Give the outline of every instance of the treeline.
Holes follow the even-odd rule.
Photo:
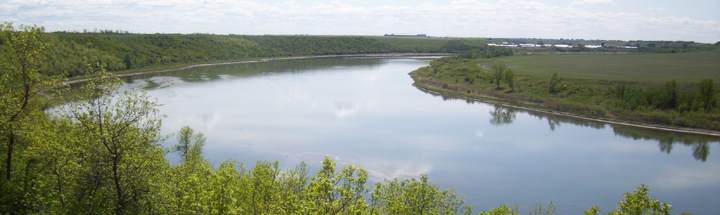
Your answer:
[[[251,41],[262,47],[263,56],[271,57],[282,56],[317,55],[361,54],[376,53],[403,52],[407,50],[399,49],[373,38],[365,37],[329,37],[307,36],[237,36],[231,35],[231,37]]]
[[[239,60],[252,58],[265,57],[383,53],[407,53],[411,52],[440,53],[480,52],[494,56],[507,55],[508,50],[504,52],[496,48],[489,48],[482,40],[462,39],[440,40],[426,40],[395,38],[399,41],[370,37],[298,36],[260,36],[193,34],[122,34],[101,31],[97,33],[79,33],[57,32],[44,35],[46,43],[44,55],[45,60],[41,64],[41,73],[48,75],[56,75],[63,74],[67,77],[83,76],[88,64],[94,65],[101,64],[110,72],[144,68],[152,66],[188,63]],[[5,42],[0,39],[0,46]]]
[[[696,43],[692,41],[645,41],[639,40],[637,41],[628,41],[627,45],[631,45],[637,47],[641,52],[656,53],[669,53],[688,52],[702,50],[711,48],[716,47],[720,44],[716,44]]]
[[[688,91],[678,91],[676,80],[666,82],[664,88],[660,89],[645,89],[634,87],[630,87],[625,84],[619,84],[612,88],[608,88],[607,93],[614,95],[617,100],[615,107],[624,110],[653,109],[652,108],[667,110],[675,110],[680,112],[697,111],[712,111],[717,104],[717,98],[715,97],[713,79],[703,79],[698,85],[698,92]]]
[[[542,45],[545,44],[561,44],[572,45],[572,48],[562,48],[550,47],[538,49],[539,51],[550,50],[558,52],[585,52],[589,51],[618,52],[660,53],[679,53],[688,52],[711,49],[717,47],[720,43],[711,44],[709,43],[697,43],[693,41],[654,41],[632,40],[627,41],[615,40],[595,40],[573,39],[561,39],[523,38],[489,38],[490,41],[495,43],[506,42],[517,44],[525,44],[529,43]],[[583,46],[586,45],[602,45],[602,48],[591,49]],[[632,49],[618,48],[628,46],[636,47]]]
[[[655,124],[676,125],[682,126],[720,130],[720,114],[717,110],[718,102],[715,86],[712,79],[703,79],[697,85],[697,90],[679,90],[675,80],[666,82],[663,88],[659,89],[647,89],[636,87],[631,87],[625,84],[619,84],[614,87],[608,88],[606,94],[611,96],[612,103],[608,103],[609,107],[615,114],[624,116],[626,118],[645,121]]]
[[[242,39],[224,36],[204,35],[173,35],[151,34],[78,34],[56,33],[46,35],[48,41],[45,56],[46,60],[42,63],[40,71],[45,74],[52,75],[62,74],[67,71],[66,77],[73,77],[83,75],[88,64],[94,65],[101,64],[109,71],[117,71],[140,68],[156,65],[227,60],[266,56],[261,47],[255,43]]]
[[[513,50],[507,48],[495,47],[487,47],[487,48],[480,50],[482,49],[475,49],[460,53],[457,54],[457,58],[464,59],[490,58],[496,57],[507,56],[513,56],[514,54]]]

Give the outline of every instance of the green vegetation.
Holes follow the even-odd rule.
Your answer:
[[[660,83],[675,80],[681,83],[696,83],[705,78],[720,80],[720,62],[716,60],[720,58],[720,47],[712,50],[672,54],[631,54],[561,55],[519,55],[507,58],[480,59],[477,63],[488,67],[495,62],[499,62],[507,64],[519,74],[540,77],[549,77],[556,72],[562,77],[570,79],[579,79],[621,82],[651,82]]]
[[[718,107],[718,87],[714,84],[713,79],[720,79],[720,49],[714,50],[673,54],[592,55],[543,55],[531,56],[527,55],[486,59],[482,58],[447,57],[433,61],[430,66],[424,67],[410,73],[414,80],[416,86],[441,92],[479,98],[488,98],[516,105],[570,113],[593,118],[610,119],[640,123],[696,128],[720,131],[720,111]]]
[[[181,163],[173,165],[164,157],[170,150],[159,144],[168,137],[160,134],[160,127],[163,117],[156,108],[158,104],[143,92],[136,89],[118,91],[122,82],[102,66],[87,73],[90,78],[78,94],[68,94],[61,86],[62,76],[49,77],[40,71],[45,45],[42,28],[27,25],[16,29],[10,24],[1,24],[0,35],[3,41],[0,83],[0,143],[0,160],[7,162],[0,169],[0,214],[451,214],[472,214],[472,206],[463,206],[464,200],[452,190],[441,190],[423,174],[420,179],[388,180],[376,184],[374,189],[367,188],[368,172],[351,164],[337,172],[336,163],[328,158],[323,159],[321,170],[309,178],[307,165],[302,163],[292,170],[280,170],[277,162],[259,161],[252,169],[248,169],[241,163],[229,160],[214,168],[202,154],[205,138],[188,127],[183,127],[177,135],[178,144],[171,149],[183,158]],[[647,196],[648,187],[642,186],[634,193],[625,195],[618,208],[617,214],[669,213],[671,209],[668,205]],[[65,99],[72,102],[56,111],[47,111],[50,92],[55,96],[74,97]],[[519,209],[503,205],[482,214],[517,214]],[[555,214],[555,207],[551,204],[548,209],[539,204],[530,210],[530,214]]]
[[[101,33],[74,33],[60,32],[44,34],[47,46],[43,54],[45,59],[41,62],[39,71],[43,74],[52,75],[64,74],[68,77],[84,76],[88,64],[93,65],[101,64],[109,71],[115,72],[152,70],[210,62],[225,62],[270,57],[352,54],[388,53],[458,53],[473,50],[477,51],[496,50],[488,47],[483,39],[423,39],[401,38],[327,36],[257,36],[235,35],[183,34],[121,34],[109,31]]]

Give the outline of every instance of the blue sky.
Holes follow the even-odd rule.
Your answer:
[[[312,0],[308,1],[266,0],[163,0],[151,1],[127,0],[0,0],[0,20],[20,24],[34,24],[45,26],[48,31],[65,30],[120,29],[138,33],[169,33],[264,34],[358,35],[380,35],[388,33],[423,33],[433,36],[477,37],[552,38],[627,40],[688,40],[713,43],[720,41],[720,0],[671,0],[661,1],[639,0],[468,0],[449,1],[427,0]]]

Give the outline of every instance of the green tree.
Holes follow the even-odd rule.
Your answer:
[[[559,91],[558,86],[559,88],[560,83],[562,80],[562,78],[558,77],[558,75],[556,71],[551,78],[549,83],[548,86],[548,91],[551,93],[555,93]]]
[[[714,93],[714,87],[713,80],[711,79],[703,79],[699,84],[699,89],[700,99],[702,103],[703,105],[704,103],[703,109],[704,107],[705,111],[710,111],[716,105],[717,101],[717,99]]]
[[[336,162],[326,157],[323,161],[323,168],[312,178],[308,188],[308,196],[310,203],[309,209],[311,213],[326,214],[352,214],[361,213],[366,210],[367,206],[364,196],[369,190],[365,185],[368,179],[368,174],[366,170],[350,165],[344,168],[342,168],[340,172],[336,172]]]
[[[483,211],[478,213],[478,215],[519,215],[519,206],[517,205],[513,206],[515,207],[510,207],[505,204],[503,204],[497,208],[493,208],[488,211]]]
[[[157,102],[152,100],[143,92],[138,92],[132,89],[119,93],[118,89],[122,82],[113,75],[108,73],[101,67],[97,72],[90,72],[92,77],[83,89],[85,96],[81,101],[71,103],[66,110],[70,119],[78,124],[78,128],[86,138],[83,142],[91,148],[87,151],[89,168],[86,177],[97,178],[99,185],[96,191],[88,192],[96,202],[90,205],[91,210],[103,211],[116,214],[137,213],[152,207],[152,205],[160,205],[161,199],[154,199],[158,181],[157,175],[168,165],[164,157],[165,151],[159,143],[163,139],[160,133],[161,116],[156,108]]]
[[[202,133],[195,134],[193,129],[188,126],[183,126],[177,136],[178,143],[172,147],[171,152],[176,152],[180,153],[182,160],[188,160],[188,157],[194,156],[198,156],[202,153],[202,149],[205,143],[206,139]]]
[[[662,108],[669,109],[677,109],[678,105],[678,96],[677,85],[675,80],[670,81],[666,82],[662,97],[663,99],[662,104]]]
[[[643,184],[637,186],[637,189],[631,193],[623,193],[624,199],[620,201],[616,211],[608,213],[610,215],[669,215],[671,210],[673,209],[671,205],[648,196],[649,188]],[[602,213],[602,212],[598,206],[592,206],[592,208],[583,212],[583,214],[590,215],[594,215]]]
[[[60,78],[51,78],[40,74],[38,70],[43,59],[42,52],[46,45],[44,41],[44,27],[22,25],[17,29],[10,23],[2,23],[0,27],[0,41],[2,41],[1,60],[0,64],[2,72],[0,79],[0,129],[6,152],[4,171],[5,180],[10,181],[12,177],[15,150],[24,147],[19,145],[23,143],[20,133],[27,133],[22,129],[33,126],[23,126],[33,111],[39,111],[42,107],[38,95],[43,91],[56,86]]]
[[[619,202],[620,205],[618,206],[617,211],[610,212],[609,214],[646,214],[669,215],[672,209],[671,205],[668,204],[648,196],[649,188],[643,184],[638,186],[637,185],[637,190],[630,193],[624,193],[624,199]]]
[[[492,65],[492,68],[494,71],[493,79],[496,84],[496,88],[500,90],[500,86],[501,82],[505,76],[504,74],[508,69],[507,65],[503,63],[499,62],[497,62]]]
[[[472,206],[461,206],[464,202],[464,198],[458,198],[455,193],[455,189],[445,190],[440,190],[435,184],[428,182],[428,176],[423,174],[419,181],[414,178],[402,180],[396,178],[392,180],[386,180],[382,183],[377,183],[371,193],[371,204],[370,212],[373,214],[472,214]]]
[[[592,206],[591,209],[585,210],[583,212],[584,215],[599,215],[603,213],[600,209],[599,206]]]
[[[551,215],[556,214],[556,207],[551,201],[550,204],[546,209],[543,205],[544,204],[538,203],[536,204],[535,208],[529,208],[529,215]]]
[[[507,69],[507,70],[505,73],[505,80],[507,83],[509,88],[511,88],[511,91],[515,91],[516,81],[516,77],[515,72],[511,69]]]

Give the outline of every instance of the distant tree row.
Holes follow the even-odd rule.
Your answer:
[[[644,89],[638,88],[633,88],[623,84],[608,89],[608,93],[613,94],[618,99],[614,106],[626,110],[648,109],[653,108],[667,110],[674,110],[679,112],[698,111],[710,112],[716,107],[718,102],[715,93],[714,83],[712,79],[703,79],[698,85],[699,92],[685,91],[678,91],[676,81],[666,82],[664,88],[659,90]]]

